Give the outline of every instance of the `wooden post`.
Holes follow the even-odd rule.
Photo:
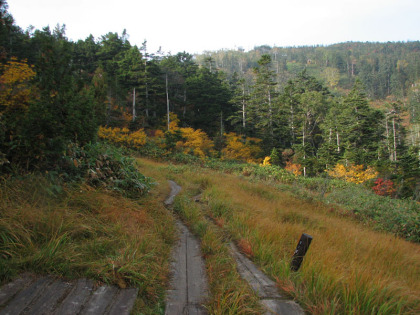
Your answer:
[[[313,238],[310,235],[303,233],[298,243],[292,259],[291,266],[291,270],[293,271],[297,271],[300,267],[302,263],[304,257],[308,249]]]

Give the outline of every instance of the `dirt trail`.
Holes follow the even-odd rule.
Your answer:
[[[177,221],[177,226],[180,234],[178,242],[173,251],[172,258],[172,274],[170,288],[167,292],[166,307],[165,314],[169,315],[190,314],[207,314],[206,309],[202,306],[208,297],[208,287],[204,264],[200,250],[200,245],[197,239],[189,232],[188,228],[179,221]],[[172,181],[169,181],[171,188],[171,192],[169,198],[165,201],[165,205],[170,206],[173,202],[176,195],[181,191],[181,187]]]

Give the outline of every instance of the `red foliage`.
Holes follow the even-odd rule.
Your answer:
[[[396,189],[394,187],[394,183],[390,180],[385,180],[382,178],[378,178],[375,182],[376,186],[372,187],[372,188],[375,193],[376,194],[382,196],[392,196],[396,191]]]

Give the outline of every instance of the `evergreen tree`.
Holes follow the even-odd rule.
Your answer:
[[[348,144],[345,153],[345,158],[356,164],[363,164],[367,165],[378,159],[378,151],[383,135],[383,128],[381,123],[383,119],[383,114],[379,111],[370,108],[365,94],[360,81],[357,81],[352,90],[344,99],[343,104],[344,108],[343,113],[347,121],[343,139]]]
[[[271,68],[271,57],[265,53],[258,62],[258,67],[254,68],[255,79],[255,83],[252,88],[249,111],[249,116],[257,131],[259,136],[264,140],[264,144],[267,152],[270,152],[272,148],[278,145],[278,139],[281,137],[276,137],[278,123],[275,117],[279,117],[278,112],[278,95],[275,88],[276,85],[274,72]]]

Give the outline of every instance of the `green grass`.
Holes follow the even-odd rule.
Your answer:
[[[196,167],[171,165],[166,168],[166,173],[183,187],[184,191],[177,201],[177,210],[184,219],[201,239],[206,254],[217,252],[214,242],[206,242],[209,233],[222,233],[220,239],[233,239],[249,257],[276,282],[283,293],[297,300],[307,312],[314,314],[417,314],[420,309],[420,286],[418,279],[420,272],[420,252],[418,244],[406,241],[389,233],[375,231],[368,225],[359,223],[360,218],[347,215],[348,211],[320,201],[320,194],[316,189],[310,190],[295,183],[290,186],[280,182],[254,179],[249,180],[251,176],[236,176]],[[290,261],[299,238],[302,232],[310,234],[314,239],[301,269],[295,273],[290,271]],[[191,197],[202,193],[201,202],[197,204],[191,201]],[[323,198],[327,198],[334,190],[326,191]],[[218,264],[212,262],[208,266],[209,270]],[[159,165],[160,172],[165,172],[165,166]],[[297,194],[293,189],[300,189],[301,193]],[[225,306],[225,310],[230,310],[233,306]],[[315,184],[311,182],[312,186],[319,187],[320,183]],[[224,294],[229,296],[229,290],[224,290]]]
[[[125,198],[120,194],[98,189],[85,185],[62,186],[60,195],[53,193],[51,188],[54,184],[42,176],[31,175],[25,178],[4,180],[0,185],[0,281],[4,283],[20,273],[28,271],[39,274],[51,274],[71,279],[87,277],[97,281],[122,287],[135,286],[140,288],[135,313],[152,314],[161,313],[166,286],[168,281],[169,263],[169,255],[173,242],[174,222],[161,202],[155,200],[158,190],[138,200]]]

